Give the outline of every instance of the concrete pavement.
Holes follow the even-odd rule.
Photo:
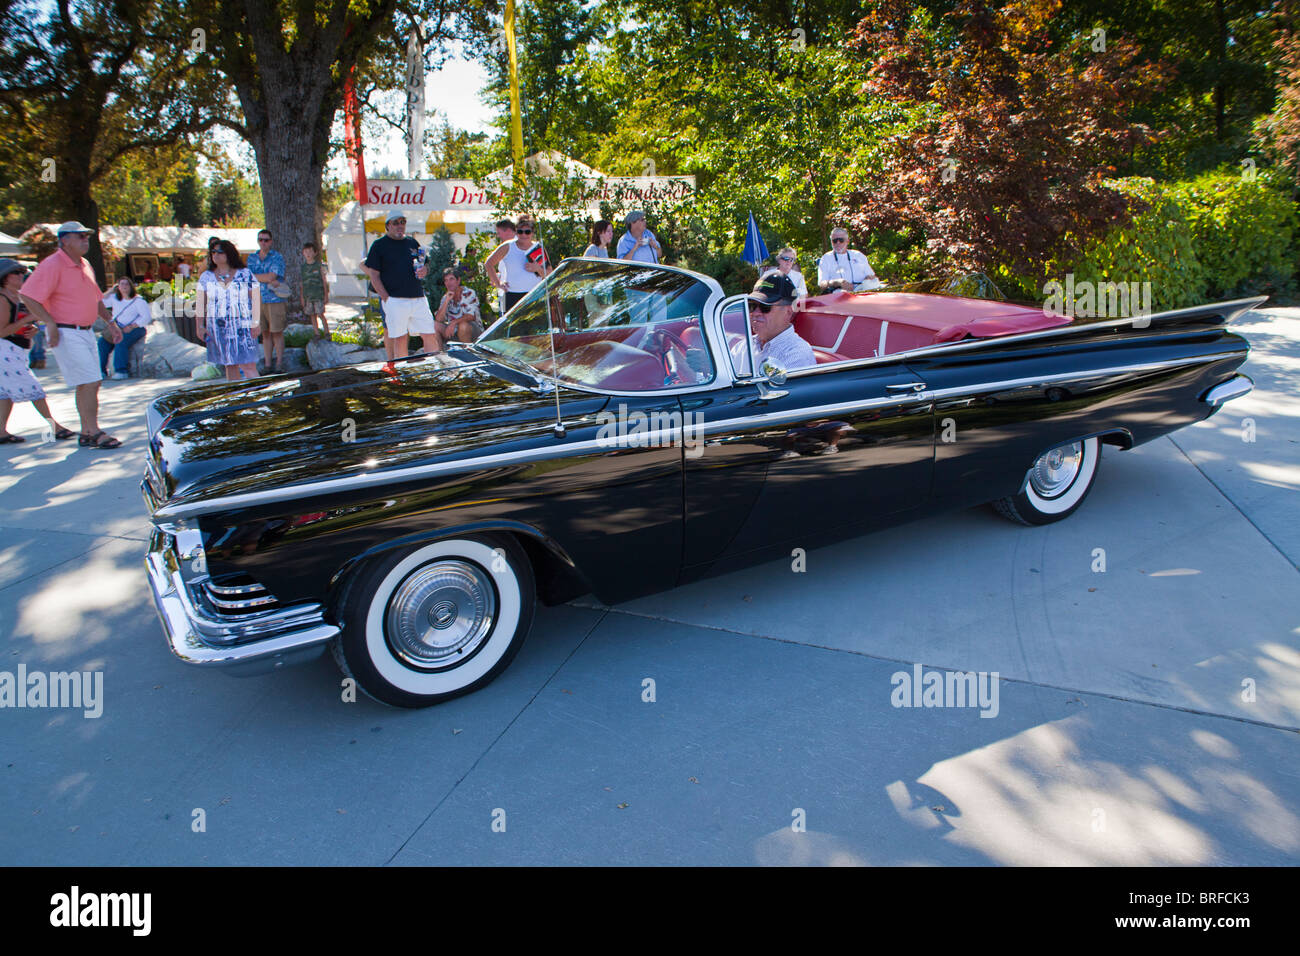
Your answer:
[[[138,491],[147,401],[175,382],[105,383],[103,424],[127,444],[115,453],[39,442],[40,421],[29,405],[16,409],[10,427],[30,442],[0,449],[0,670],[102,670],[103,716],[63,710],[0,709],[0,861],[41,864],[638,864],[1294,864],[1300,861],[1300,413],[1300,310],[1248,316],[1256,392],[1208,421],[1129,453],[1108,449],[1090,500],[1067,522],[1025,529],[976,508],[809,553],[804,573],[785,560],[608,609],[587,600],[539,611],[533,633],[512,667],[485,691],[418,713],[341,700],[339,675],[328,661],[243,681],[182,666],[165,649],[140,566],[148,528]],[[996,707],[896,707],[895,684],[915,667],[1000,672]],[[70,397],[53,367],[42,373],[56,413],[75,428]]]

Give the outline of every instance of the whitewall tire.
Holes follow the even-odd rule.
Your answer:
[[[378,559],[354,575],[343,598],[340,619],[344,629],[331,646],[340,668],[372,698],[398,707],[425,707],[482,687],[504,670],[519,650],[531,626],[535,603],[535,581],[530,562],[514,539],[506,535],[446,539]]]
[[[1061,445],[1047,451],[1034,462],[1027,474],[1023,490],[1016,496],[1001,499],[993,503],[996,510],[1009,519],[1028,525],[1041,525],[1064,519],[1080,507],[1094,483],[1099,465],[1101,444],[1097,436]]]

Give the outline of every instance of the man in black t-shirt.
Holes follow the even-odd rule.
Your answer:
[[[425,253],[414,239],[405,235],[406,219],[401,210],[389,210],[386,219],[386,234],[372,242],[363,266],[381,300],[386,329],[386,344],[391,358],[406,357],[408,336],[415,333],[421,336],[424,352],[441,352],[441,343],[435,332],[433,316],[425,295],[422,281],[429,273],[424,263]]]

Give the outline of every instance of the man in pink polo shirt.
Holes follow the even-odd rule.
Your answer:
[[[121,442],[103,432],[98,426],[98,395],[102,374],[95,337],[91,327],[98,316],[111,321],[111,313],[103,303],[92,267],[83,259],[89,248],[90,231],[79,222],[71,221],[60,225],[57,235],[59,250],[41,261],[23,286],[20,294],[33,318],[45,324],[48,340],[66,383],[73,388],[81,425],[80,445],[107,449],[120,447]]]

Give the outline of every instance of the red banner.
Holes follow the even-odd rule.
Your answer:
[[[366,200],[366,177],[361,139],[359,104],[356,92],[354,66],[349,72],[344,84],[343,99],[345,118],[344,143],[349,169],[354,185],[356,200],[364,204]]]

